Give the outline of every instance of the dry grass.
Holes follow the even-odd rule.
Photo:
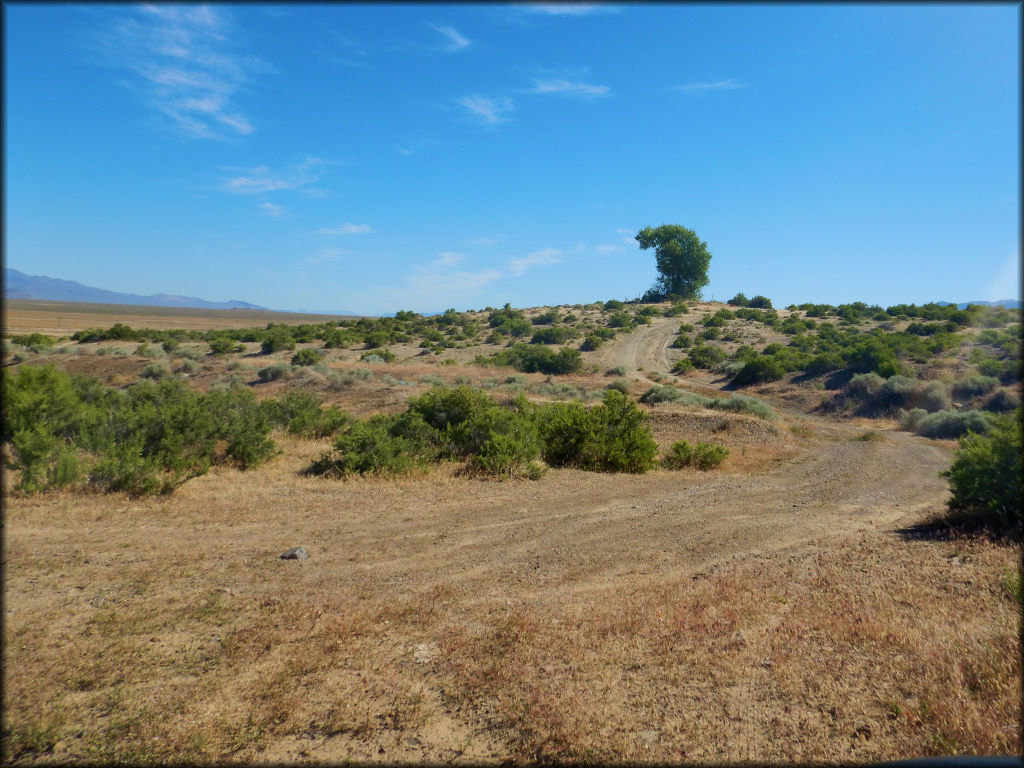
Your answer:
[[[3,314],[5,334],[18,334],[37,332],[61,337],[88,328],[106,328],[117,322],[122,322],[137,328],[204,330],[249,327],[264,327],[268,322],[285,323],[315,323],[346,318],[351,316],[329,315],[317,315],[261,310],[234,309],[224,310],[175,307],[160,307],[12,299],[4,302]]]
[[[570,759],[685,761],[861,761],[936,754],[1012,754],[1019,751],[1019,651],[1016,608],[993,575],[1013,559],[1012,553],[983,543],[963,544],[970,566],[953,566],[935,551],[935,545],[864,538],[828,552],[750,559],[699,574],[622,587],[610,593],[551,607],[516,606],[475,633],[456,627],[444,639],[448,669],[456,673],[469,700],[487,690],[514,734],[513,755],[527,760]]]
[[[940,509],[948,493],[937,472],[948,465],[951,445],[896,432],[888,422],[854,419],[839,424],[812,415],[779,384],[764,389],[780,412],[777,420],[666,403],[647,409],[661,450],[680,439],[712,441],[731,450],[720,469],[618,476],[552,469],[540,482],[487,481],[461,476],[452,465],[398,480],[332,481],[298,474],[329,442],[279,438],[284,453],[249,474],[218,467],[165,498],[60,494],[5,497],[4,758],[16,762],[500,762],[504,761],[859,762],[947,754],[1011,754],[1020,752],[1020,655],[1015,548],[980,541],[913,538],[899,532]],[[307,388],[360,417],[398,410],[433,381],[468,381],[500,399],[545,383],[542,374],[524,375],[504,388],[510,370],[446,364],[408,344],[390,366],[359,364],[360,350],[332,350],[325,361],[330,370],[372,369],[373,377],[338,387],[317,371],[252,387],[259,398]],[[608,366],[668,370],[658,343],[667,324],[586,354],[599,373],[557,380],[600,391]],[[65,354],[47,357],[62,367],[126,384],[148,361],[140,358]],[[225,360],[204,357],[190,380],[200,390],[230,373]],[[715,374],[695,372],[684,385],[703,394],[720,394]],[[131,315],[87,322],[163,326]],[[301,543],[310,559],[284,562],[277,556]],[[241,358],[257,367],[288,359],[283,355]],[[480,347],[444,353],[468,360]],[[716,306],[693,307],[689,323]],[[633,380],[634,396],[650,384]]]
[[[285,441],[285,453],[255,474],[218,469],[163,500],[53,494],[7,500],[6,755],[19,761],[423,761],[469,760],[858,761],[956,753],[1008,754],[1018,750],[1020,664],[1016,607],[1003,583],[1017,552],[980,541],[904,540],[889,527],[844,529],[834,511],[813,524],[808,510],[765,509],[759,517],[726,515],[740,478],[772,486],[793,473],[779,468],[759,474],[662,472],[627,479],[556,469],[539,483],[481,482],[442,468],[424,477],[339,483],[296,475],[327,442]],[[896,450],[891,443],[822,440],[809,447],[877,451]],[[283,562],[276,555],[301,542],[311,552],[309,561]]]

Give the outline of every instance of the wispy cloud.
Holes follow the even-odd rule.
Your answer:
[[[254,73],[271,71],[266,63],[252,56],[235,53],[231,39],[232,21],[228,8],[202,5],[143,5],[116,19],[112,25],[96,34],[93,41],[103,64],[132,72],[137,77],[128,84],[139,91],[146,104],[170,120],[173,127],[186,136],[200,138],[222,138],[226,135],[249,135],[255,130],[251,121],[234,103],[234,98]]]
[[[535,80],[535,86],[528,92],[539,94],[563,94],[593,97],[606,95],[610,92],[607,86],[572,81],[561,79],[552,79],[548,80]]]
[[[287,212],[283,206],[268,202],[262,202],[258,206],[266,215],[277,218],[281,218],[285,216]]]
[[[728,90],[748,87],[745,84],[739,83],[732,79],[715,82],[697,82],[674,87],[673,90],[681,92],[697,94],[715,91]]]
[[[599,3],[521,3],[513,7],[524,12],[560,16],[582,16],[597,13],[616,13],[620,10],[617,7]]]
[[[603,245],[599,245],[595,247],[595,252],[600,255],[610,255],[624,252],[626,249],[624,245],[610,244]]]
[[[240,194],[265,194],[270,192],[299,190],[314,194],[319,191],[309,188],[322,178],[327,161],[318,158],[308,157],[302,161],[291,166],[283,171],[272,173],[267,166],[259,166],[247,169],[243,168],[225,167],[220,170],[233,172],[237,174],[224,179],[221,187],[227,191]]]
[[[416,308],[420,311],[438,311],[444,307],[460,305],[464,306],[486,285],[502,277],[502,273],[495,268],[471,269],[454,269],[455,264],[462,262],[462,255],[449,252],[441,252],[436,259],[426,264],[414,267],[403,277],[400,284],[383,286],[374,291],[378,300],[383,306]]]
[[[616,231],[620,236],[620,241],[629,249],[637,247],[637,244],[635,238],[636,233],[634,230],[623,228],[617,228]]]
[[[370,226],[365,224],[354,224],[347,222],[335,227],[321,227],[316,232],[321,235],[332,236],[360,234],[373,232]]]
[[[443,25],[427,24],[433,29],[445,37],[447,41],[446,50],[450,52],[454,52],[463,50],[470,46],[471,42],[458,32],[454,27]]]
[[[547,265],[557,263],[561,260],[562,250],[551,248],[530,252],[527,256],[510,259],[507,263],[507,267],[509,274],[516,276],[520,276],[534,266]]]
[[[474,119],[486,126],[494,126],[508,121],[505,114],[514,110],[514,103],[508,97],[489,98],[478,95],[472,95],[458,99],[457,103],[466,108]]]
[[[318,250],[316,254],[308,257],[303,261],[308,264],[320,264],[338,261],[345,256],[352,255],[353,252],[345,249],[330,247],[326,247]]]
[[[330,37],[332,48],[323,56],[330,62],[359,69],[366,68],[368,55],[371,51],[369,47],[363,43],[329,29],[325,32]]]
[[[459,263],[464,259],[464,255],[456,252],[446,251],[438,253],[438,257],[431,265],[434,269],[453,266]]]

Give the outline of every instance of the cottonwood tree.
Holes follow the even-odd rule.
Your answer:
[[[706,242],[702,241],[693,230],[677,225],[664,224],[656,228],[646,226],[635,237],[642,250],[654,248],[657,268],[659,275],[652,290],[648,292],[647,297],[659,299],[672,295],[691,300],[700,298],[702,288],[709,283],[707,273],[712,254],[708,251]]]

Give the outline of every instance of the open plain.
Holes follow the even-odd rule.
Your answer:
[[[840,417],[820,409],[821,393],[788,380],[750,390],[775,410],[773,419],[670,402],[643,405],[661,450],[682,439],[715,441],[730,453],[715,471],[657,469],[637,476],[552,468],[539,481],[480,479],[447,465],[396,479],[325,479],[301,473],[332,441],[275,436],[282,453],[248,473],[218,466],[166,496],[140,498],[76,491],[16,493],[6,469],[4,532],[5,759],[21,762],[129,761],[358,762],[650,761],[655,762],[860,762],[950,754],[1015,754],[1021,750],[1019,608],[1008,587],[1019,559],[1017,547],[928,526],[950,494],[942,477],[957,443],[900,431],[893,420]],[[479,341],[427,356],[413,343],[391,345],[396,361],[374,365],[374,375],[340,390],[314,373],[276,382],[259,381],[247,360],[268,358],[250,343],[233,362],[210,355],[188,377],[196,389],[233,375],[264,397],[303,387],[358,417],[397,411],[429,382],[469,383],[501,396],[503,373],[473,363],[485,346]],[[693,304],[683,317],[658,317],[584,354],[584,371],[556,379],[582,393],[601,391],[616,366],[633,398],[659,381],[702,395],[722,394],[726,380],[709,369],[670,374],[682,351],[670,346],[680,327],[723,305]],[[123,343],[123,355],[65,341],[16,364],[48,363],[124,386],[151,362]],[[6,317],[8,333],[70,333],[46,309]],[[83,308],[84,327],[120,322],[157,329],[163,313],[109,317]],[[213,328],[232,312],[174,316],[175,327]],[[510,376],[536,400],[552,398],[544,374]],[[324,366],[341,371],[359,363],[359,349],[331,349]],[[309,559],[281,560],[283,551],[302,545]],[[762,345],[784,337],[759,328]]]

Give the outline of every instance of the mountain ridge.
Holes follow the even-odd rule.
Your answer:
[[[147,295],[113,291],[86,285],[79,282],[41,276],[29,275],[7,266],[4,271],[4,299],[25,299],[147,306],[177,307],[207,309],[243,309],[266,310],[266,307],[239,300],[220,302],[210,301],[196,297],[162,293]]]

